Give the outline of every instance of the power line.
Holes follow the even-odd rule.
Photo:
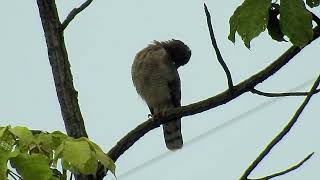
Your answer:
[[[273,98],[258,105],[251,109],[240,114],[221,124],[201,134],[184,143],[184,148],[185,148],[192,145],[197,142],[226,128],[236,123],[253,114],[273,104],[281,99],[285,98],[284,97],[280,97],[278,98]],[[166,151],[150,159],[131,169],[123,173],[118,176],[117,175],[117,180],[124,179],[130,175],[142,169],[163,159],[167,157],[172,154],[174,153],[170,151]],[[310,84],[315,80],[311,79],[289,90],[290,91],[295,91],[300,90]]]

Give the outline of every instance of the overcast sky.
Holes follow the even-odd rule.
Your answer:
[[[79,101],[89,137],[107,152],[125,134],[147,119],[148,108],[137,94],[131,80],[131,64],[136,53],[154,40],[181,39],[193,50],[190,62],[179,70],[182,83],[182,104],[186,105],[215,95],[225,90],[227,86],[225,75],[215,56],[210,40],[203,8],[203,1],[197,0],[133,0],[129,1],[113,0],[95,0],[89,7],[72,21],[65,31],[65,38],[76,89],[79,91]],[[185,145],[182,150],[169,154],[165,146],[161,128],[154,130],[146,135],[120,157],[116,163],[118,180],[143,180],[212,179],[231,180],[238,179],[249,165],[271,140],[285,125],[303,101],[303,97],[292,97],[273,99],[247,93],[229,103],[203,113],[182,119],[182,129]],[[0,10],[1,24],[0,80],[1,84],[0,103],[0,125],[26,126],[30,128],[51,131],[57,130],[64,131],[64,126],[60,111],[47,54],[46,45],[37,7],[36,1],[12,1],[2,1]],[[319,118],[320,96],[315,95],[293,129],[256,169],[251,176],[256,178],[280,171],[297,163],[310,153],[315,152],[314,156],[298,170],[275,179],[286,180],[316,179],[320,177],[320,149]],[[235,45],[227,39],[229,28],[228,20],[241,1],[208,1],[207,5],[211,13],[216,37],[222,54],[232,73],[234,82],[238,83],[264,68],[284,52],[291,44],[274,42],[265,33],[252,41],[250,51],[245,47],[238,36]],[[318,76],[320,67],[319,58],[319,39],[307,47],[279,72],[257,87],[262,91],[283,92],[299,86],[298,90],[309,90],[314,79]],[[76,1],[56,1],[62,21],[71,9],[80,3]],[[139,166],[156,157],[160,157],[147,164]],[[111,175],[104,179],[113,180]]]

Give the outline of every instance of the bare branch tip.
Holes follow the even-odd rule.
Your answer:
[[[204,7],[205,13],[209,19],[211,17],[210,13],[206,4],[204,2]]]
[[[78,8],[74,8],[73,11],[72,9],[66,18],[63,22],[62,25],[62,29],[64,30],[75,17],[81,12],[85,9],[91,4],[93,0],[87,0],[81,4]]]
[[[256,179],[251,179],[254,180],[266,180],[274,178],[280,176],[284,175],[293,171],[297,169],[302,166],[305,162],[311,158],[314,153],[313,151],[311,154],[310,154],[305,158],[298,163],[291,167],[284,170],[283,171],[272,174],[265,177],[260,178]]]

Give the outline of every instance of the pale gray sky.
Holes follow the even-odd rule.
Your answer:
[[[129,1],[113,0],[96,0],[70,24],[65,32],[66,43],[76,88],[79,92],[79,101],[89,137],[107,151],[122,137],[140,123],[147,119],[148,109],[136,93],[131,81],[130,68],[135,53],[154,40],[180,39],[190,46],[192,53],[191,61],[180,69],[182,84],[182,104],[186,105],[209,97],[221,92],[227,87],[224,72],[218,63],[210,41],[203,9],[203,1],[197,0],[188,1],[180,0],[133,0]],[[300,97],[287,97],[278,101],[210,134],[176,152],[126,176],[121,175],[166,151],[161,127],[149,133],[140,140],[116,161],[118,180],[133,179],[147,180],[210,179],[233,180],[239,178],[243,172],[294,113],[304,99]],[[1,66],[0,71],[1,92],[0,97],[0,127],[9,124],[27,126],[34,129],[55,130],[65,131],[47,56],[47,51],[37,7],[36,1],[13,1],[2,1],[0,12],[2,25],[0,29],[1,38],[0,49]],[[296,163],[312,152],[316,153],[308,162],[299,169],[289,174],[275,179],[287,180],[315,179],[320,177],[320,156],[319,129],[320,125],[318,111],[320,104],[320,96],[316,95],[312,100],[293,129],[253,173],[251,177],[261,177],[284,169]],[[241,1],[208,1],[207,5],[211,13],[216,37],[222,54],[232,73],[234,82],[238,83],[265,67],[288,48],[290,44],[273,42],[265,33],[253,41],[250,50],[246,49],[238,36],[235,45],[226,39],[229,31],[228,19]],[[248,93],[227,104],[203,113],[182,119],[184,141],[187,142],[207,131],[213,129],[270,99]],[[259,89],[269,91],[286,91],[318,76],[320,67],[319,58],[319,39],[303,51],[289,64],[278,73],[260,85]],[[80,3],[75,1],[56,1],[62,20],[69,11]],[[301,90],[309,90],[310,83]],[[110,180],[115,178],[110,176],[104,179]]]

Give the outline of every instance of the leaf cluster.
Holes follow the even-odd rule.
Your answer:
[[[305,4],[312,8],[319,5],[319,0],[306,0],[306,3],[302,0],[279,0],[280,4],[274,3],[270,0],[245,0],[235,11],[229,20],[230,28],[230,32],[228,38],[233,42],[235,42],[235,33],[238,33],[248,48],[250,48],[250,42],[262,32],[268,29],[268,32],[272,39],[279,41],[286,41],[284,37],[285,35],[294,46],[303,47],[308,43],[309,43],[313,36],[312,23],[312,15],[306,8]]]
[[[98,163],[100,163],[114,174],[115,172],[115,165],[112,159],[106,155],[98,145],[84,137],[75,139],[66,135],[61,132],[57,131],[50,133],[41,132],[33,133],[27,128],[18,126],[13,128],[9,126],[4,127],[0,127],[0,179],[7,180],[9,175],[14,175],[26,180],[67,180],[67,171],[77,174],[94,175],[97,171]],[[8,168],[8,162],[9,162],[18,174],[14,174],[12,170]],[[62,166],[62,171],[59,171],[57,165],[60,161]]]

